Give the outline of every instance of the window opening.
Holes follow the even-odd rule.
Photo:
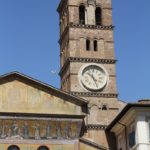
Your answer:
[[[132,148],[135,144],[135,130],[134,125],[131,125],[131,131],[128,136],[129,142],[129,148]]]
[[[79,23],[81,24],[85,24],[85,6],[81,5],[79,8]]]
[[[94,40],[94,51],[97,51],[97,40]]]
[[[102,23],[102,15],[101,8],[99,7],[97,7],[95,11],[95,17],[96,25],[101,25]]]
[[[90,40],[86,40],[86,50],[89,51],[90,51]]]
[[[107,105],[103,105],[102,108],[103,112],[104,111],[108,110]]]
[[[49,150],[49,148],[45,146],[41,146],[37,149],[40,150]]]
[[[21,149],[17,146],[13,145],[9,147],[8,146],[8,150],[19,150]]]

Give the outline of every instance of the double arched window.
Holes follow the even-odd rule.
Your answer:
[[[79,23],[81,24],[85,24],[85,6],[84,5],[80,5],[79,8]]]
[[[10,146],[9,146],[7,150],[20,150],[20,148],[18,146],[14,145]]]
[[[95,11],[95,19],[96,25],[102,25],[102,11],[100,7],[97,7]]]
[[[93,51],[98,51],[98,44],[97,40],[91,41],[88,39],[86,41],[86,50],[88,51],[95,50]]]
[[[95,25],[102,25],[102,9],[100,7],[96,7],[95,12]],[[86,10],[84,5],[80,5],[79,8],[79,23],[81,24],[85,24],[85,10]]]

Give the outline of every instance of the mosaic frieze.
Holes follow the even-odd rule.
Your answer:
[[[19,140],[28,139],[38,140],[60,139],[74,139],[79,138],[80,134],[81,126],[82,122],[73,121],[69,121],[49,120],[48,121],[44,120],[39,121],[35,120],[0,120],[0,139],[15,139]]]

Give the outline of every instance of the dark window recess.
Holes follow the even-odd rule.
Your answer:
[[[95,11],[95,17],[96,25],[102,25],[102,12],[100,7],[97,7]]]
[[[132,148],[135,144],[135,131],[134,131],[130,133],[129,136],[129,148]]]
[[[17,146],[14,145],[10,146],[9,146],[7,150],[19,150],[21,149]]]
[[[41,146],[37,149],[40,150],[49,150],[49,148],[45,146]]]
[[[90,40],[86,40],[86,50],[89,51],[90,51]]]
[[[107,106],[108,105],[103,105],[102,108],[102,110],[106,111],[108,109]]]
[[[79,8],[79,23],[81,24],[85,24],[85,6],[81,5]]]
[[[97,51],[97,42],[98,41],[94,40],[94,51]]]

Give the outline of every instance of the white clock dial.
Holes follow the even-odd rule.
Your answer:
[[[81,83],[86,89],[91,90],[96,90],[96,91],[101,89],[106,85],[108,76],[107,75],[106,71],[103,68],[96,64],[91,64],[93,65],[89,65],[83,68],[80,75],[80,81]]]

